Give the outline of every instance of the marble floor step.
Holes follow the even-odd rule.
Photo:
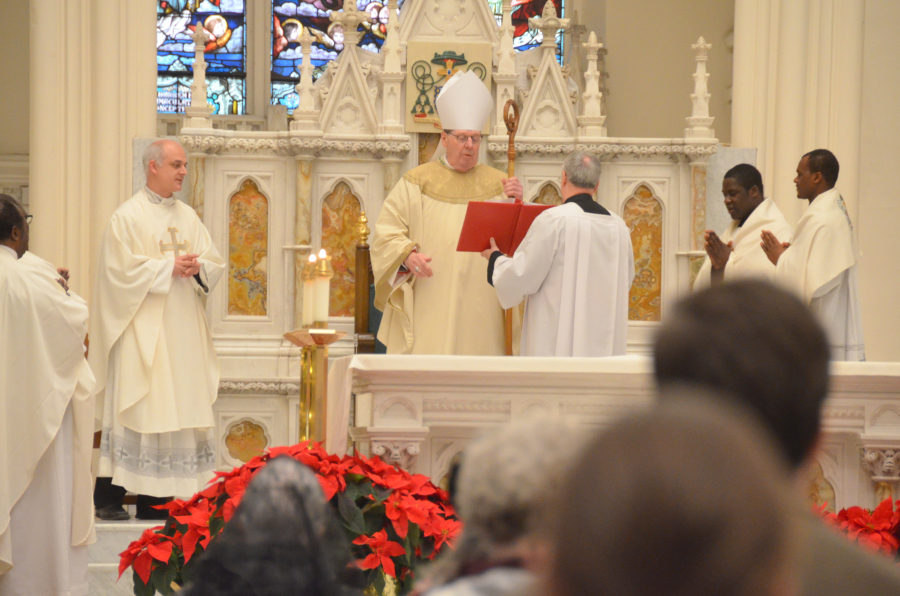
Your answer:
[[[120,581],[116,581],[118,574],[119,554],[126,549],[129,543],[139,538],[145,529],[161,525],[160,521],[146,521],[133,519],[126,521],[96,521],[97,541],[88,547],[89,563],[90,596],[128,596],[133,594],[132,576],[130,570],[125,572]]]

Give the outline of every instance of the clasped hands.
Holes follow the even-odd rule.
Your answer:
[[[186,278],[199,274],[201,266],[200,262],[198,260],[198,254],[184,254],[176,257],[175,260],[172,276]]]
[[[763,230],[761,234],[761,246],[764,251],[771,262],[776,265],[781,255],[790,247],[791,243],[787,242],[779,242],[776,236],[771,232],[767,230]]]

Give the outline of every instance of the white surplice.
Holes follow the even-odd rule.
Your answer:
[[[192,495],[210,478],[215,465],[212,408],[218,392],[219,368],[205,314],[205,298],[224,271],[224,263],[199,217],[190,207],[172,198],[162,200],[144,188],[119,207],[113,215],[105,233],[100,251],[90,332],[90,363],[98,379],[97,418],[102,421],[99,474],[136,493],[155,496]],[[176,254],[196,253],[202,266],[200,275],[185,279],[171,276]]]
[[[51,265],[29,253],[20,260],[10,248],[0,245],[0,429],[0,594],[78,594],[87,592],[86,544],[94,541],[91,464],[93,429],[93,409],[91,397],[94,380],[83,354],[88,314],[86,303],[73,293],[68,293],[55,281],[59,276]]]
[[[625,354],[627,342],[628,296],[634,275],[634,256],[629,228],[618,215],[589,213],[571,199],[565,204],[545,211],[537,217],[513,257],[500,256],[495,260],[492,280],[502,307],[509,308],[526,300],[520,352],[523,356],[566,356],[587,357]]]
[[[793,229],[784,217],[780,210],[771,198],[767,198],[758,205],[742,225],[737,221],[733,221],[719,236],[723,243],[733,242],[732,250],[724,270],[724,280],[730,280],[752,278],[764,279],[770,281],[774,280],[776,269],[761,247],[761,232],[769,229],[781,242],[791,242]],[[693,289],[696,291],[710,286],[712,266],[707,254],[694,282]]]
[[[858,285],[857,265],[860,253],[845,204],[837,190],[833,189],[816,196],[797,224],[792,245],[780,256],[776,269],[776,281],[795,292],[810,307],[826,330],[831,347],[833,360],[852,361],[865,361],[865,353]]]

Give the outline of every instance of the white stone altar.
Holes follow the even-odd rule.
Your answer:
[[[507,423],[535,410],[572,416],[584,424],[602,428],[622,416],[651,406],[655,398],[651,358],[639,355],[596,359],[582,358],[502,358],[358,355],[338,360],[332,367],[329,446],[340,452],[346,444],[444,483],[450,464],[471,437],[488,427]],[[823,435],[810,482],[810,498],[815,502],[828,502],[830,509],[858,505],[874,507],[890,489],[897,498],[900,478],[900,363],[836,363],[832,364],[831,391],[823,411]],[[347,444],[346,422],[349,418],[351,444]]]

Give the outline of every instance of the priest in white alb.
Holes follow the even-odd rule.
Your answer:
[[[91,453],[93,433],[93,406],[91,396],[94,380],[83,353],[88,314],[86,302],[66,289],[58,271],[45,261],[27,252],[30,215],[9,195],[0,195],[0,380],[0,594],[59,596],[87,595],[88,591],[88,544],[94,541],[93,510],[91,499]]]
[[[102,421],[99,471],[94,500],[100,519],[128,519],[120,503],[126,489],[138,494],[137,517],[151,519],[165,514],[152,508],[164,497],[192,495],[210,479],[215,465],[213,404],[217,397],[219,368],[205,314],[205,299],[222,274],[225,265],[195,211],[174,197],[186,174],[187,158],[183,148],[173,141],[162,140],[152,143],[143,154],[147,185],[115,211],[103,237],[97,271],[90,334],[90,364],[97,378],[97,418]]]
[[[536,218],[513,256],[509,257],[499,252],[492,237],[490,248],[480,254],[489,261],[487,280],[494,288],[502,306],[509,309],[525,299],[525,312],[521,338],[520,354],[526,356],[552,356],[597,357],[626,354],[629,292],[635,272],[633,250],[629,228],[619,216],[611,213],[593,199],[599,185],[601,165],[596,156],[579,151],[569,155],[564,162],[561,178],[561,195],[565,204],[544,211]]]
[[[774,279],[776,269],[761,246],[760,237],[762,230],[769,230],[786,241],[790,241],[793,230],[773,200],[764,197],[762,177],[759,171],[751,164],[738,164],[726,172],[722,185],[725,206],[733,220],[727,229],[720,236],[710,229],[705,232],[705,249],[707,254],[694,282],[693,289],[698,290],[723,281],[746,278],[758,278],[770,281]]]
[[[839,165],[835,156],[828,150],[817,149],[803,156],[797,167],[797,176],[794,180],[799,198],[809,200],[809,205],[797,225],[792,243],[784,242],[769,229],[761,233],[763,247],[772,262],[776,264],[776,281],[795,292],[817,316],[826,331],[830,342],[833,361],[865,361],[865,351],[858,285],[858,264],[860,253],[846,206],[840,194],[834,187],[838,178]]]
[[[484,282],[486,264],[474,253],[457,252],[456,248],[469,201],[501,200],[509,196],[522,199],[522,186],[515,177],[506,179],[501,172],[478,163],[482,134],[494,102],[485,84],[472,72],[454,74],[435,101],[443,129],[441,143],[446,152],[439,160],[421,165],[406,173],[386,198],[376,224],[371,252],[376,289],[375,305],[384,312],[377,338],[387,346],[388,353],[421,354],[504,355],[504,315],[496,296]]]

